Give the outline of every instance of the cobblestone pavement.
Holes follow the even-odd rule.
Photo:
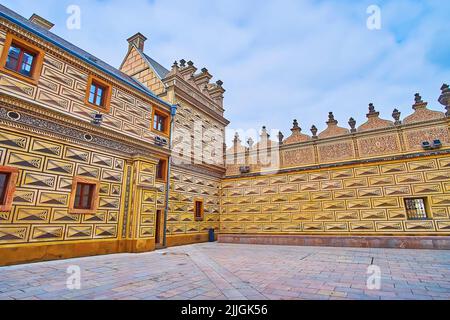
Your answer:
[[[40,263],[0,268],[0,299],[47,299],[51,300],[70,299],[100,299],[201,300],[228,299],[232,300],[283,299],[450,299],[450,251],[337,248],[237,245],[210,243],[173,248],[144,254],[120,254]],[[368,269],[372,264],[381,268],[381,290],[367,289]],[[81,290],[71,290],[67,289],[68,270],[69,266],[79,266],[81,273]]]

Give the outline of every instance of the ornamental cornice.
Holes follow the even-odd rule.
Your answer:
[[[217,171],[206,168],[202,166],[197,165],[177,164],[172,164],[173,168],[174,168],[191,173],[191,171],[209,178],[215,178],[219,179],[223,178],[225,174],[225,170],[223,170]]]
[[[75,119],[65,115],[41,108],[37,107],[30,103],[26,103],[22,100],[4,95],[0,92],[0,122],[10,127],[39,134],[77,144],[82,144],[91,148],[94,146],[103,148],[109,151],[113,150],[127,157],[140,155],[145,157],[146,154],[153,153],[164,155],[168,155],[170,150],[165,150],[159,149],[139,140],[118,133],[106,128],[99,127],[83,121]],[[15,120],[11,119],[8,115],[9,110],[20,114],[20,118]],[[93,138],[90,140],[85,138],[87,135]]]
[[[352,139],[364,138],[374,136],[381,134],[396,133],[400,133],[406,130],[425,128],[435,127],[441,125],[447,125],[450,131],[450,118],[444,118],[440,119],[436,119],[428,121],[425,121],[408,124],[404,124],[392,127],[375,129],[369,131],[365,131],[330,137],[311,140],[289,144],[284,144],[279,146],[279,151],[284,151],[296,149],[300,147],[305,147],[310,146],[321,145],[327,143],[347,141],[352,141]],[[261,150],[250,150],[250,155],[257,154]],[[246,152],[241,152],[236,155],[244,155]],[[269,151],[272,148],[268,148]]]

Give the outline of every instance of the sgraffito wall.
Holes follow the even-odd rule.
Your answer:
[[[152,108],[168,109],[166,105],[121,82],[67,53],[54,47],[38,37],[0,18],[0,56],[10,35],[42,50],[43,61],[35,82],[2,71],[0,75],[0,166],[18,170],[18,177],[11,210],[0,212],[0,265],[34,261],[109,253],[150,251],[155,248],[156,213],[158,208],[164,207],[164,186],[156,182],[156,167],[159,158],[168,156],[168,146],[159,147],[154,145],[155,134],[151,129]],[[75,178],[85,178],[99,183],[98,196],[98,209],[91,214],[77,214],[69,212],[69,204]],[[85,104],[89,76],[97,76],[111,85],[111,101],[109,110],[104,112],[101,126],[91,125],[92,115],[96,110]]]
[[[163,99],[171,104],[178,106],[176,115],[174,118],[172,160],[173,164],[170,177],[169,209],[167,219],[167,245],[175,245],[207,241],[209,228],[219,232],[220,210],[220,183],[225,171],[223,160],[223,152],[225,129],[228,122],[223,116],[223,93],[222,82],[210,83],[212,76],[204,67],[199,73],[192,62],[183,60],[174,63],[170,71],[166,69],[144,53],[144,43],[146,39],[143,35],[138,33],[129,39],[129,48],[120,69],[125,73],[133,76]],[[194,208],[196,200],[203,201],[203,219],[195,219]],[[165,198],[162,191],[158,205],[162,207]],[[220,159],[219,163],[214,162],[215,154]],[[214,150],[211,145],[219,146],[220,150]]]
[[[0,165],[19,168],[19,177],[14,195],[13,210],[0,213],[0,245],[84,240],[91,239],[118,239],[121,205],[124,200],[124,185],[125,163],[124,159],[84,148],[38,137],[32,136],[2,128],[0,132]],[[69,214],[69,200],[72,187],[72,180],[76,176],[100,181],[99,198],[99,204],[97,213],[84,215],[76,214]]]
[[[319,134],[313,129],[313,137],[303,134],[296,120],[291,135],[276,147],[279,167],[275,168],[252,162],[252,157],[258,150],[242,146],[237,136],[229,153],[235,152],[236,162],[227,167],[228,176],[222,183],[221,223],[220,228],[222,234],[280,234],[343,235],[450,235],[450,156],[449,119],[444,113],[427,109],[427,105],[417,94],[413,114],[400,121],[397,117],[396,122],[381,119],[371,104],[367,122],[358,128],[351,120],[351,129],[342,128],[330,113],[327,129]],[[423,199],[427,215],[426,219],[417,220],[407,214],[405,199]],[[424,150],[421,142],[439,140],[442,145],[433,150]],[[240,173],[242,166],[248,167],[249,172]]]
[[[138,252],[154,250],[155,246],[156,212],[158,208],[164,208],[164,188],[154,182],[157,159],[149,157],[126,157],[116,150],[109,150],[97,145],[86,143],[77,144],[54,135],[32,133],[13,125],[6,127],[4,121],[0,118],[2,125],[0,132],[0,167],[10,167],[18,169],[18,176],[11,210],[0,212],[0,264],[6,264],[90,255],[124,252]],[[73,192],[73,183],[75,178],[84,178],[98,183],[98,196],[93,200],[99,205],[95,212],[87,214],[78,214],[70,211],[70,199]],[[23,118],[28,117],[22,113]]]
[[[171,180],[172,186],[170,193],[169,203],[168,224],[168,238],[169,244],[189,243],[207,240],[208,229],[213,229],[219,232],[220,210],[220,179],[194,172],[191,170],[184,170],[176,167],[173,171]],[[204,218],[200,221],[196,221],[194,213],[194,204],[195,200],[199,200],[203,201],[204,207]]]
[[[300,173],[280,174],[249,178],[227,179],[222,183],[223,191],[221,222],[221,233],[268,233],[325,234],[450,234],[449,210],[450,206],[450,155],[439,157],[426,157],[405,161],[381,162],[368,165],[352,165],[334,169],[313,170]],[[425,198],[428,208],[429,219],[422,221],[416,221],[408,219],[405,207],[404,198]]]
[[[111,84],[111,100],[109,112],[104,112],[102,127],[109,129],[114,132],[118,132],[131,138],[153,144],[156,135],[151,129],[152,109],[156,106],[145,99],[143,95],[127,86],[119,85],[117,81],[110,76],[99,72],[81,61],[68,54],[59,51],[58,53],[44,41],[30,34],[26,34],[7,22],[0,20],[0,56],[2,53],[7,35],[13,35],[30,43],[44,50],[44,57],[40,75],[37,83],[31,83],[5,73],[0,76],[0,87],[1,91],[22,100],[35,103],[45,108],[56,111],[87,122],[92,121],[92,114],[97,111],[85,105],[86,92],[90,75],[95,75]]]

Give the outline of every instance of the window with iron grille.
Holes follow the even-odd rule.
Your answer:
[[[405,199],[405,205],[408,219],[413,220],[424,220],[428,219],[428,216],[426,206],[426,199],[424,198],[414,198],[412,199]]]

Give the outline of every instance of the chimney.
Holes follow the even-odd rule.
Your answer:
[[[47,20],[36,14],[33,14],[29,19],[29,21],[47,30],[49,30],[53,28],[54,26],[54,24]]]
[[[147,39],[145,36],[138,32],[139,33],[137,33],[128,39],[127,40],[129,44],[130,48],[134,45],[137,49],[143,52],[144,50],[144,46],[145,42]]]

